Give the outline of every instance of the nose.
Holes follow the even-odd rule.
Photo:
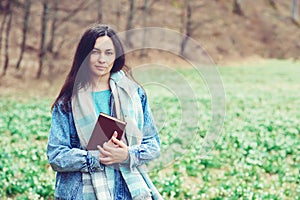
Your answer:
[[[99,53],[98,60],[99,63],[105,63],[105,57],[104,53]]]

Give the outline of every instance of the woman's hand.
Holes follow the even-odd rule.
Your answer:
[[[99,145],[98,147],[100,154],[99,159],[102,164],[109,165],[117,163],[120,163],[124,161],[128,158],[128,148],[126,144],[116,138],[117,136],[117,132],[115,131],[113,136],[112,137],[109,141],[104,143],[102,149]]]

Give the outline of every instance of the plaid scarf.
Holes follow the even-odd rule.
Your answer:
[[[137,92],[137,84],[126,77],[124,71],[120,71],[112,74],[111,75],[109,82],[115,102],[115,109],[117,117],[127,122],[125,133],[126,138],[122,138],[129,146],[141,144],[143,134],[139,131],[143,129],[143,112],[140,98]],[[72,110],[74,118],[74,121],[80,141],[82,147],[86,148],[88,142],[97,119],[91,93],[91,88],[87,87],[79,90],[77,95],[72,96]],[[109,200],[113,199],[114,183],[114,168],[111,166],[104,166],[102,171],[91,173],[82,173],[83,183],[83,193],[84,199],[94,199]],[[119,165],[119,168],[133,199],[151,199],[151,195],[147,180],[144,180],[144,174],[140,172],[137,168],[131,169],[125,166]],[[99,151],[90,151],[88,152],[95,156],[99,156]]]

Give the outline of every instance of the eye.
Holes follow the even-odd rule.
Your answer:
[[[106,55],[110,56],[114,54],[112,51],[106,51]]]
[[[98,50],[93,49],[91,52],[92,55],[96,55],[100,54],[100,51]]]

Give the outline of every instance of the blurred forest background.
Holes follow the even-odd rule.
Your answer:
[[[18,78],[41,78],[43,75],[47,77],[59,74],[69,68],[78,41],[85,28],[93,23],[99,22],[112,25],[118,31],[123,31],[135,28],[150,26],[169,28],[189,36],[201,44],[218,64],[223,64],[229,62],[238,62],[249,59],[265,58],[300,59],[300,31],[298,11],[300,6],[297,0],[259,0],[255,1],[245,0],[167,0],[162,1],[154,0],[115,0],[111,1],[95,0],[66,0],[62,1],[54,0],[1,0],[0,8],[1,14],[0,23],[0,61],[2,80],[5,75],[10,74]],[[158,59],[165,59],[161,55]]]

